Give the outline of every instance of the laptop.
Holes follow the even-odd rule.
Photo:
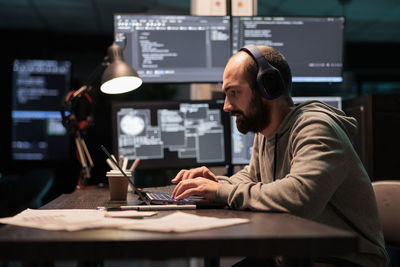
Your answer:
[[[185,199],[180,200],[172,199],[171,196],[174,186],[159,187],[153,188],[157,191],[149,191],[142,189],[137,188],[131,180],[125,173],[121,168],[117,162],[112,158],[110,154],[105,147],[101,145],[102,150],[105,152],[108,157],[115,165],[120,171],[128,181],[131,186],[134,193],[138,195],[140,200],[146,205],[171,205],[182,206],[182,210],[183,209],[187,209],[187,207],[183,207],[185,205],[195,208],[204,208],[208,207],[212,208],[223,207],[227,204],[217,202],[213,202],[199,196],[192,196]],[[175,207],[178,209],[180,207]]]

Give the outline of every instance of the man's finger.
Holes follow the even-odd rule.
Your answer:
[[[189,179],[188,176],[190,175],[191,171],[192,170],[190,170],[186,171],[183,175],[183,176],[181,180],[185,180]]]
[[[192,180],[185,180],[180,182],[175,188],[172,196],[170,197],[175,198],[183,192],[191,188],[191,187],[195,187],[197,185],[194,182],[193,178]]]
[[[189,197],[193,195],[199,195],[200,193],[200,189],[199,191],[198,187],[192,187],[194,188],[190,188],[184,191],[180,194],[177,195],[175,199],[179,200],[182,199]]]
[[[185,172],[181,180],[187,180],[196,178],[202,175],[201,170],[200,172],[199,168],[193,168],[195,169],[191,169]]]
[[[188,175],[188,179],[193,179],[199,176],[199,173],[201,175],[196,169],[194,170]]]
[[[187,180],[181,180],[176,186],[174,189],[172,194],[171,195],[172,200],[176,195],[181,193],[183,189],[184,190],[185,190],[184,187],[185,189],[184,185],[185,185]]]
[[[181,181],[183,175],[187,170],[184,169],[182,170],[175,176],[176,177],[172,179],[171,182],[176,183],[180,181]]]
[[[175,199],[174,198],[176,194],[176,192],[178,192],[180,186],[180,182],[179,182],[174,189],[171,195],[171,199]]]

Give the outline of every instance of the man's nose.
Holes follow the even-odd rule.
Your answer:
[[[229,101],[228,97],[225,97],[224,105],[223,109],[225,112],[229,112],[233,110],[233,108],[230,102]]]

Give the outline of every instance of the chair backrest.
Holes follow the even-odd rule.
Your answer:
[[[378,181],[372,182],[372,184],[375,194],[378,206],[379,213],[385,238],[386,246],[395,248],[400,249],[400,181],[394,180],[386,181]]]

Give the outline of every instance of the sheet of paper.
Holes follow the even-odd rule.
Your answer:
[[[27,209],[12,217],[4,218],[0,218],[0,223],[7,224],[11,224],[19,226],[43,229],[46,230],[62,230],[73,231],[94,228],[117,228],[125,224],[129,223],[132,219],[106,218],[104,214],[105,212],[100,210],[84,209],[71,209],[45,210]]]
[[[105,216],[106,211],[99,210],[77,209],[47,210],[40,210],[28,209],[12,217],[4,218],[0,218],[0,223],[49,230],[63,230],[72,231],[95,228],[111,228],[129,230],[140,230],[162,232],[183,232],[203,230],[251,222],[247,219],[237,218],[220,218],[200,216],[178,211],[166,216],[158,218],[137,219],[113,218]]]
[[[163,232],[185,232],[203,230],[221,227],[230,226],[238,224],[247,223],[251,221],[249,219],[239,218],[220,218],[201,216],[191,214],[179,211],[178,211],[168,215],[161,218],[157,218],[149,220],[137,221],[133,224],[125,225],[120,228],[122,229],[141,230]]]

